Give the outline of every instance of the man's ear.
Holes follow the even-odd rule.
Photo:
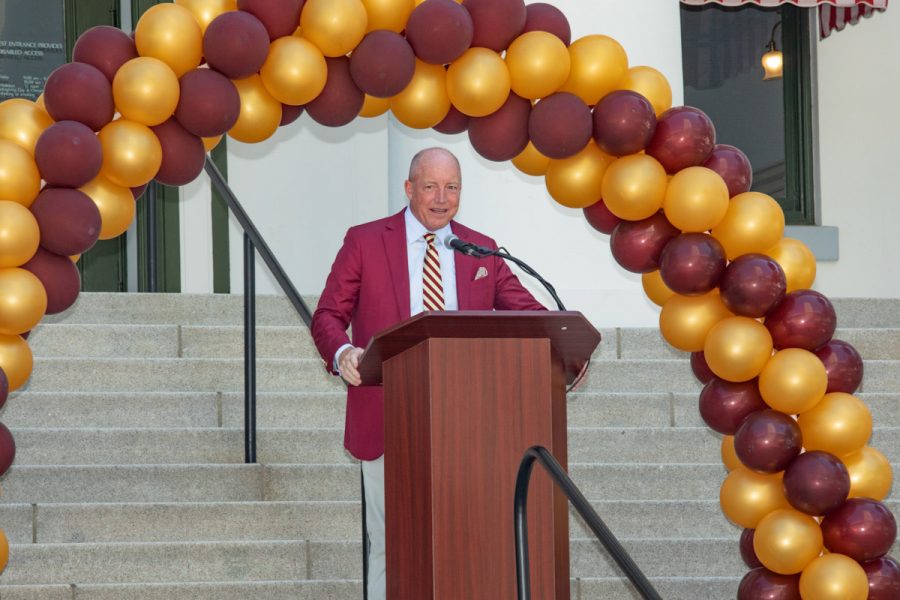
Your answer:
[[[404,183],[404,189],[408,200],[411,200],[412,196],[413,188],[413,182],[407,179]]]

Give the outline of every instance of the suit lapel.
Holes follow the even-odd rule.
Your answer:
[[[459,310],[471,310],[471,305],[470,298],[471,286],[478,264],[480,260],[464,254],[457,252],[454,257],[456,275],[457,301]],[[456,223],[451,221],[451,228],[454,233],[461,237],[465,237],[464,232],[460,232]]]
[[[404,210],[391,219],[388,223],[382,235],[394,291],[400,320],[404,320],[410,316],[410,310],[409,269],[408,264],[406,235],[404,221]]]

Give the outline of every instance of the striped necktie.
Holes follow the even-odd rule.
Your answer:
[[[437,249],[435,245],[435,233],[426,233],[424,236],[427,246],[423,269],[423,306],[425,310],[432,311],[440,311],[444,310],[444,301],[439,257]]]

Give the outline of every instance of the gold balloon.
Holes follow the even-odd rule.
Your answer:
[[[371,118],[379,116],[387,112],[391,106],[391,98],[379,98],[366,94],[364,100],[363,106],[360,111],[359,116],[365,118]]]
[[[533,99],[545,97],[553,93],[567,81],[569,74],[571,61],[568,48],[556,35],[543,31],[531,31],[521,35],[512,42],[507,49],[505,59],[510,75],[512,91],[524,98]]]
[[[684,351],[691,352],[703,350],[706,337],[714,325],[723,319],[733,316],[721,300],[717,288],[705,294],[696,296],[686,296],[675,294],[663,305],[659,318],[660,330],[664,338],[674,347]]]
[[[800,577],[799,588],[801,598],[805,600],[867,600],[869,593],[869,584],[866,572],[861,565],[851,558],[845,555],[833,553],[828,553],[814,559],[803,571]]]
[[[203,142],[205,150],[208,153],[212,151],[216,147],[217,147],[223,138],[223,135],[212,137],[205,137],[201,138]]]
[[[816,277],[816,258],[810,249],[801,241],[791,238],[782,238],[772,247],[768,249],[765,253],[776,261],[782,268],[786,276],[788,293],[800,289],[810,289]]]
[[[865,446],[871,436],[873,424],[871,413],[865,403],[851,394],[840,392],[832,392],[825,395],[817,405],[797,418],[802,433],[803,445],[808,451],[817,450],[829,452],[840,457],[857,452]]]
[[[47,295],[42,283],[33,273],[21,268],[5,268],[0,270],[0,334],[13,335],[24,333],[31,330],[41,319],[44,315],[47,307]]]
[[[619,88],[628,71],[628,60],[624,48],[614,39],[604,35],[595,34],[583,37],[573,42],[569,48],[571,63],[569,77],[559,90],[569,92],[578,96],[589,105],[593,105],[610,92]]]
[[[152,57],[138,57],[127,62],[119,68],[113,80],[112,88],[116,108],[124,118],[149,126],[159,125],[172,116],[177,106],[180,94],[179,82],[175,72],[163,61]]]
[[[20,146],[33,156],[38,137],[54,122],[47,112],[30,100],[19,98],[12,98],[0,103],[0,139],[12,141]]]
[[[40,191],[41,177],[37,166],[33,158],[27,151],[12,141],[0,140],[0,199],[16,202],[26,207],[30,207]]]
[[[69,257],[72,262],[76,264],[82,255],[83,254],[77,254]]]
[[[571,208],[582,208],[592,205],[601,198],[603,177],[610,164],[616,159],[600,150],[594,141],[590,140],[586,147],[573,156],[563,159],[550,159],[545,176],[545,183],[551,197],[561,205]]]
[[[711,370],[719,377],[726,380],[736,382],[748,381],[759,375],[771,357],[773,348],[773,340],[767,328],[755,319],[742,316],[724,318],[711,328],[706,338],[703,349],[706,361]]]
[[[40,241],[40,232],[38,223],[31,211],[20,204],[15,202],[0,200],[0,268],[7,267],[17,267],[29,261],[37,251]]]
[[[446,71],[442,65],[432,65],[416,59],[415,69],[413,78],[403,91],[391,98],[391,109],[395,117],[406,126],[417,129],[425,129],[438,124],[445,118],[450,109],[450,101],[447,91]]]
[[[282,104],[271,95],[264,86],[260,75],[255,74],[248,78],[234,81],[240,97],[241,103],[239,117],[232,129],[228,131],[228,135],[236,140],[247,143],[256,143],[271,137],[276,131],[280,124],[282,116]]]
[[[753,548],[760,561],[768,569],[779,574],[788,575],[799,573],[819,555],[823,548],[823,536],[818,523],[813,517],[791,508],[784,508],[773,511],[762,518],[756,527],[753,539]]]
[[[888,460],[879,450],[866,445],[858,451],[840,458],[849,472],[851,485],[848,497],[867,497],[880,501],[885,499],[890,492],[892,484],[892,469]]]
[[[499,54],[487,48],[475,47],[468,50],[451,64],[447,70],[447,90],[451,103],[461,112],[469,116],[478,117],[489,115],[503,106],[509,96],[511,85],[509,69]]]
[[[672,106],[672,94],[671,87],[664,75],[654,68],[647,66],[637,66],[629,69],[621,85],[622,89],[634,91],[648,99],[657,115],[663,113]]]
[[[645,154],[634,154],[616,159],[608,168],[603,178],[602,187],[602,198],[610,212],[622,219],[634,221],[645,219],[658,212],[666,195],[667,183],[668,179],[664,167],[654,158]]]
[[[417,4],[414,0],[361,0],[367,12],[368,19],[366,31],[370,32],[379,29],[386,29],[398,33],[404,30],[411,12]]]
[[[336,57],[345,55],[354,49],[363,38],[367,30],[367,18],[366,8],[360,0],[307,0],[301,13],[300,24],[304,37],[317,46],[325,56]]]
[[[4,531],[0,528],[0,575],[4,571],[8,563],[9,555],[9,543]]]
[[[545,175],[549,166],[550,158],[544,155],[537,150],[530,140],[525,149],[518,155],[511,160],[512,164],[522,172],[529,175],[538,176]]]
[[[237,10],[237,0],[175,0],[175,4],[180,5],[189,10],[193,15],[199,24],[202,33],[205,33],[208,26],[215,18],[226,12]]]
[[[133,194],[129,188],[117,185],[102,175],[100,175],[84,186],[80,190],[91,198],[98,207],[101,217],[101,231],[98,239],[102,240],[114,238],[123,233],[128,229],[134,217],[136,208]]]
[[[10,391],[16,390],[26,382],[31,374],[33,366],[33,355],[27,341],[18,335],[8,335],[0,334],[0,367],[7,376]]]
[[[724,515],[732,522],[746,528],[755,528],[764,517],[775,510],[789,507],[782,486],[783,472],[774,474],[765,474],[752,471],[740,465],[730,472],[720,487],[720,504]]]
[[[42,93],[36,98],[35,103],[36,105],[43,110],[46,111],[46,107],[44,101],[44,94]]]
[[[734,436],[725,435],[722,440],[721,447],[721,455],[723,463],[728,471],[733,471],[743,466],[740,460],[737,456],[734,446]]]
[[[268,56],[260,71],[263,84],[268,92],[279,102],[290,105],[304,105],[319,95],[324,88],[327,78],[327,68],[326,61],[320,50],[312,43],[305,39],[292,36],[286,36],[276,40],[271,44]]]
[[[177,4],[163,3],[152,6],[141,15],[134,32],[135,46],[140,56],[157,58],[169,66],[178,77],[200,66],[203,54],[202,48],[203,34],[199,22],[190,10]]]
[[[150,181],[158,172],[162,162],[162,148],[159,140],[150,128],[140,123],[124,119],[120,119],[105,125],[98,135],[103,153],[103,160],[101,174],[117,185],[128,188],[140,186]]]
[[[731,198],[725,217],[712,230],[712,235],[721,242],[726,252],[727,257],[730,261],[743,254],[765,252],[779,241],[784,233],[785,219],[783,211],[778,203],[768,195],[757,192],[746,192]]]
[[[668,185],[663,203],[663,209],[669,221],[676,227],[685,232],[702,232],[713,228],[719,224],[728,210],[729,200],[727,185],[716,172],[704,167],[695,166],[684,169],[673,175]]]
[[[663,306],[668,299],[676,294],[664,283],[658,270],[657,270],[641,274],[642,286],[647,296],[651,301],[659,306]]]
[[[798,348],[787,348],[777,352],[771,358],[761,372],[759,380],[759,389],[764,400],[771,408],[789,414],[803,413],[815,407],[822,399],[827,388],[827,376],[824,365],[814,353]],[[809,449],[804,437],[804,445]]]

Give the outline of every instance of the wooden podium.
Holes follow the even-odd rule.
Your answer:
[[[546,446],[563,466],[567,465],[565,388],[578,374],[601,339],[598,331],[578,312],[487,311],[451,311],[419,314],[377,335],[368,346],[359,366],[364,385],[385,384],[385,460],[387,600],[512,600],[516,597],[513,515],[514,483],[523,451],[535,444]],[[530,491],[528,512],[532,594],[539,599],[569,600],[569,550],[567,501],[543,472],[536,472]]]

